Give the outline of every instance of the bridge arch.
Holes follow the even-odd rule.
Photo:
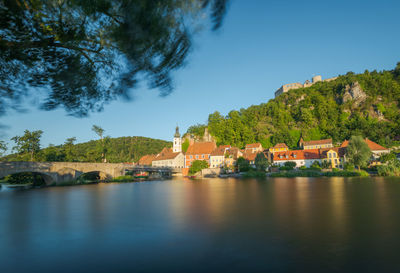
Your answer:
[[[113,178],[113,176],[112,175],[108,173],[103,171],[93,170],[94,171],[82,172],[76,177],[77,179],[81,178],[85,176],[92,175],[97,176],[97,178],[96,180],[104,181],[105,180],[112,180]]]
[[[35,175],[36,174],[40,176],[43,180],[46,185],[51,185],[57,182],[57,178],[53,175],[49,173],[37,171],[38,170],[11,170],[5,173],[3,171],[1,174],[0,180],[10,175],[25,174],[31,174]]]

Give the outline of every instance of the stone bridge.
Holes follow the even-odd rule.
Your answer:
[[[129,164],[119,163],[92,163],[70,162],[0,162],[0,178],[13,174],[25,172],[39,173],[48,185],[55,183],[57,184],[73,180],[86,173],[93,173],[95,172],[99,174],[101,180],[108,180],[120,176],[125,175],[126,171],[146,171],[152,173],[156,173],[162,176],[166,174],[171,176],[172,169],[137,166]]]

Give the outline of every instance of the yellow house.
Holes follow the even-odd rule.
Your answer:
[[[269,148],[269,152],[272,153],[279,152],[288,151],[289,149],[289,147],[284,143],[278,143],[273,147]]]
[[[331,168],[343,168],[345,160],[345,150],[344,148],[334,147],[335,148],[330,148],[320,149],[321,159],[323,161],[328,162]]]

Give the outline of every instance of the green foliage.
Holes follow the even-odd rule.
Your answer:
[[[305,141],[326,138],[332,138],[334,142],[340,142],[354,135],[362,135],[384,146],[394,145],[394,139],[400,135],[400,84],[399,67],[393,71],[371,72],[360,74],[349,73],[329,82],[318,82],[310,87],[291,90],[263,104],[251,106],[245,109],[231,111],[225,116],[218,112],[210,113],[207,124],[210,132],[216,139],[219,144],[228,144],[233,146],[242,147],[247,143],[261,142],[267,148],[284,141],[291,149],[296,147],[301,133]],[[367,97],[364,103],[357,104],[353,101],[343,102],[343,96],[346,90],[346,86],[358,81]]]
[[[21,97],[27,94],[36,95],[37,87],[48,92],[42,107],[49,110],[62,106],[73,115],[87,115],[88,111],[102,109],[104,103],[119,97],[129,98],[129,89],[136,87],[139,80],[146,79],[150,88],[160,88],[161,95],[170,94],[172,87],[171,72],[183,66],[192,47],[192,38],[205,23],[204,14],[211,18],[213,30],[221,25],[227,6],[227,0],[200,0],[186,1],[164,0],[143,0],[121,1],[111,0],[85,1],[27,0],[25,1],[1,1],[0,16],[0,90],[4,91],[0,98],[1,112],[12,104],[7,101],[18,102]]]
[[[194,174],[195,174],[203,169],[208,168],[209,166],[207,162],[203,160],[196,160],[192,162],[192,164],[189,169],[189,174],[193,175]]]
[[[261,171],[250,169],[250,170],[242,175],[243,178],[265,178],[266,176],[266,175],[265,171]]]
[[[112,182],[130,182],[134,181],[134,178],[132,176],[128,175],[126,175],[122,176],[116,177],[112,179]]]
[[[349,143],[346,150],[346,156],[348,159],[349,163],[353,164],[358,167],[359,171],[361,167],[365,167],[372,154],[370,149],[361,136],[352,136],[349,141]]]
[[[22,172],[24,173],[18,173],[6,176],[4,179],[5,184],[6,183],[13,184],[32,184],[36,186],[46,185],[44,180],[41,176],[40,174],[27,172]]]
[[[236,165],[237,163],[238,171],[241,172],[246,172],[250,170],[250,164],[248,160],[242,157],[239,157],[237,160]]]
[[[296,167],[296,163],[291,161],[288,161],[284,163],[284,166],[288,168],[290,170],[295,168]]]
[[[186,134],[193,135],[202,138],[204,136],[205,128],[208,126],[201,124],[196,124],[198,125],[193,125],[188,128]]]
[[[34,131],[25,130],[23,136],[16,136],[10,139],[16,143],[16,146],[13,147],[13,150],[20,154],[29,154],[31,162],[35,159],[36,154],[40,151],[40,139],[43,133],[44,132],[40,130]]]
[[[256,155],[255,162],[256,170],[260,172],[265,172],[269,165],[269,163],[267,159],[264,154],[265,153],[259,153]]]
[[[380,155],[380,162],[384,163],[392,161],[397,159],[396,157],[396,153],[392,152],[389,153]]]
[[[353,164],[346,162],[344,165],[344,170],[346,171],[350,171],[348,172],[354,171],[355,166]]]
[[[315,161],[311,164],[310,169],[318,170],[321,170],[321,163],[320,165],[319,161]]]
[[[378,175],[383,176],[400,176],[400,161],[396,159],[395,159],[388,162],[384,165],[380,165],[377,167],[378,173]]]
[[[5,142],[6,141],[0,140],[0,157],[2,157],[7,150],[7,146]]]
[[[187,153],[186,152],[190,144],[189,140],[187,139],[186,138],[182,144],[182,149],[183,153]]]
[[[118,138],[110,138],[107,147],[107,162],[113,163],[128,162],[137,162],[143,155],[150,154],[157,154],[165,147],[171,147],[172,143],[167,141],[141,137],[120,137]],[[53,160],[48,160],[50,156],[57,161],[78,162],[101,162],[102,159],[98,149],[102,146],[100,140],[95,140],[84,143],[74,144],[72,143],[76,140],[69,139],[63,145],[57,146],[52,146],[42,149],[38,154],[36,161],[51,161]],[[2,160],[9,161],[28,161],[30,157],[29,154],[11,154],[2,158]]]

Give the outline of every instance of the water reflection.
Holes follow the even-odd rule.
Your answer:
[[[103,272],[130,271],[134,272],[179,271],[202,272],[228,269],[233,272],[263,271],[276,272],[295,271],[300,268],[310,271],[328,272],[391,271],[397,264],[396,254],[400,249],[400,179],[322,178],[302,178],[294,179],[278,178],[263,180],[210,179],[196,180],[182,180],[120,184],[104,184],[74,187],[49,188],[28,191],[0,192],[0,256],[3,272],[25,272],[29,271],[52,272],[90,271]],[[23,263],[15,257],[24,257]]]

